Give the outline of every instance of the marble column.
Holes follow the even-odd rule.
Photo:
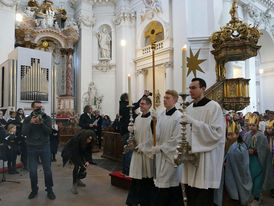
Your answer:
[[[116,26],[116,43],[117,41],[116,53],[120,55],[116,55],[116,102],[119,102],[119,98],[122,93],[128,92],[127,87],[127,75],[130,74],[132,78],[131,77],[132,90],[132,94],[134,94],[132,97],[133,102],[136,101],[136,86],[135,67],[135,63],[132,61],[135,57],[135,12],[129,10],[129,2],[124,0],[118,2],[117,6],[116,15],[113,20],[113,21]],[[125,41],[126,45],[121,45],[121,40]]]
[[[256,79],[256,72],[255,57],[253,57],[245,61],[245,77],[246,79],[250,79],[249,84],[249,88],[250,104],[246,109],[247,112],[253,112],[257,110],[257,104]]]
[[[14,50],[15,36],[15,16],[16,10],[15,5],[16,7],[17,0],[0,0],[0,27],[3,32],[0,32],[0,43],[1,47],[0,52],[0,64],[7,60],[8,58],[9,53]]]
[[[66,66],[67,64],[66,75],[66,95],[71,96],[72,96],[72,69],[73,65],[72,64],[72,59],[73,49],[68,49],[67,53],[67,57],[66,60],[67,58]]]
[[[75,18],[77,21],[80,28],[80,38],[76,48],[77,52],[77,65],[74,66],[77,68],[76,75],[77,102],[77,112],[82,113],[83,106],[82,99],[84,95],[88,90],[88,86],[92,79],[92,67],[93,43],[92,45],[93,39],[93,26],[95,22],[93,15],[93,1],[87,1],[75,0],[71,3],[75,11]]]
[[[166,87],[165,90],[172,89],[173,89],[173,66],[172,62],[165,62],[167,63],[163,63],[165,64],[163,65],[165,69],[166,79],[166,85],[165,83]]]

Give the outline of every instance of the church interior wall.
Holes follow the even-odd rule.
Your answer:
[[[258,103],[262,112],[266,111],[265,110],[273,108],[274,100],[273,90],[274,84],[273,85],[274,79],[274,59],[273,61],[274,53],[274,42],[273,42],[271,37],[267,31],[263,31],[263,35],[260,39],[259,42],[262,47],[261,48],[259,52],[260,62],[256,72],[257,73],[257,77],[259,77],[259,94]]]
[[[117,111],[115,107],[116,105],[114,101],[115,101],[116,92],[115,83],[115,79],[116,73],[115,69],[110,70],[112,71],[104,72],[93,69],[93,80],[96,86],[97,91],[97,95],[101,96],[102,94],[103,98],[103,99],[101,107],[101,113],[105,114],[110,116],[111,120],[114,120],[116,115]]]
[[[0,2],[0,20],[1,18],[0,25],[1,30],[0,35],[0,46],[1,44],[0,53],[0,64],[7,60],[8,56],[8,55],[14,48],[14,44],[15,40],[14,35],[15,37],[15,7],[7,7],[3,5]]]
[[[201,48],[199,59],[207,59],[200,66],[205,73],[198,72],[197,76],[205,79],[209,87],[216,82],[215,65],[214,57],[210,52],[212,48],[208,40],[209,36],[230,20],[229,10],[231,9],[232,0],[212,0],[208,1],[200,0],[160,0],[162,11],[148,11],[143,0],[136,0],[126,1],[118,0],[105,3],[90,3],[93,1],[73,0],[75,1],[53,0],[55,7],[66,9],[68,18],[75,18],[78,22],[81,37],[75,47],[74,61],[75,85],[74,89],[77,96],[76,104],[78,113],[82,113],[83,103],[83,94],[88,91],[89,83],[94,82],[99,94],[104,95],[102,106],[102,112],[111,116],[118,112],[120,95],[127,90],[127,75],[131,74],[133,101],[137,101],[142,93],[139,88],[150,89],[140,83],[148,81],[137,76],[139,66],[148,69],[151,59],[145,58],[137,64],[137,53],[145,44],[144,32],[151,21],[159,21],[164,27],[164,38],[169,41],[168,49],[173,52],[158,55],[156,64],[159,66],[166,62],[172,62],[169,72],[172,76],[172,82],[169,87],[180,92],[182,87],[182,48],[184,44],[188,45],[188,57],[190,46],[194,54]],[[271,83],[274,79],[272,73],[274,66],[273,58],[274,54],[273,35],[264,33],[259,43],[262,47],[259,51],[260,63],[254,58],[239,63],[235,62],[230,64],[231,69],[227,75],[233,77],[237,77],[242,73],[243,78],[250,78],[250,90],[251,104],[245,111],[264,110],[273,101],[271,93]],[[14,12],[15,8],[5,7],[0,3],[0,19],[6,19],[0,22],[0,26],[5,32],[0,33],[0,63],[4,62],[9,54],[14,48],[14,35],[15,25]],[[109,63],[112,65],[110,71],[104,72],[97,70],[94,66],[99,64],[98,53],[98,40],[96,33],[100,27],[105,24],[111,26],[112,46],[112,57]],[[240,0],[240,5],[237,14],[244,21],[253,24],[247,13],[247,2],[253,4],[260,9],[266,10],[259,1]],[[121,14],[127,15],[136,12],[135,17],[122,19],[120,23],[115,23],[114,19]],[[21,0],[18,6],[22,10],[29,0]],[[193,77],[192,72],[187,78],[187,86]],[[122,39],[128,43],[124,48],[120,44]],[[258,69],[263,69],[264,73],[260,74]],[[258,80],[260,84],[256,84],[256,75]],[[39,5],[43,0],[38,0]],[[72,2],[76,2],[72,8]]]

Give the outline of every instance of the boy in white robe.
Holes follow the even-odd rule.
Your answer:
[[[225,131],[226,125],[222,110],[218,103],[205,97],[204,94],[206,87],[206,83],[203,79],[197,78],[193,78],[189,87],[191,96],[194,101],[195,102],[188,106],[186,116],[183,121],[190,124],[191,128],[188,132],[188,141],[192,149],[191,153],[197,153],[199,156],[199,163],[197,168],[189,162],[184,164],[182,183],[185,184],[188,206],[211,206],[213,203],[213,193],[214,189],[219,188],[220,184],[223,163],[225,139]]]
[[[130,165],[129,175],[132,179],[131,184],[126,203],[129,206],[138,206],[136,205],[145,206],[151,206],[151,198],[155,189],[153,181],[153,156],[151,150],[153,144],[152,125],[152,118],[150,114],[149,110],[151,106],[151,100],[147,97],[142,97],[140,104],[140,109],[142,113],[138,115],[135,121],[133,129],[136,143],[136,149],[133,153]],[[132,128],[129,127],[129,132]]]
[[[179,176],[178,168],[175,168],[174,157],[176,153],[176,148],[181,138],[181,127],[180,123],[181,117],[181,113],[176,109],[175,105],[178,99],[178,93],[174,90],[167,90],[164,97],[164,105],[166,110],[161,113],[157,118],[156,132],[157,140],[156,146],[152,148],[152,153],[156,155],[156,176],[154,181],[156,188],[156,193],[153,202],[152,206],[183,206],[183,196]]]

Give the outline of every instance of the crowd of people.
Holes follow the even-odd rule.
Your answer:
[[[179,94],[173,90],[167,90],[164,97],[165,112],[159,113],[154,111],[150,112],[151,102],[146,93],[134,106],[134,110],[140,106],[141,113],[136,117],[133,128],[127,127],[129,118],[128,113],[122,113],[121,108],[126,108],[128,104],[128,97],[126,93],[121,96],[120,106],[121,125],[125,125],[122,133],[125,145],[130,132],[134,132],[135,147],[132,153],[125,154],[133,158],[124,158],[123,169],[122,173],[132,178],[132,182],[126,202],[128,206],[140,205],[159,206],[184,206],[183,194],[180,186],[184,186],[188,206],[244,205],[255,206],[260,205],[262,197],[262,191],[266,190],[271,191],[271,195],[274,199],[274,111],[267,111],[262,116],[258,112],[248,113],[244,116],[241,112],[237,113],[230,111],[225,115],[218,103],[205,97],[206,82],[199,78],[194,78],[189,87],[193,103],[187,107],[183,120],[181,117],[182,113],[175,107]],[[176,149],[181,139],[181,124],[189,125],[187,132],[187,139],[192,153],[198,156],[197,165],[187,160],[183,164],[183,169],[175,166],[174,157],[176,153]],[[152,117],[156,119],[156,147],[153,143]]]
[[[140,107],[140,113],[134,113],[134,126],[129,128],[129,102],[127,93],[121,94],[119,111],[113,123],[107,115],[101,115],[99,110],[94,111],[90,105],[85,106],[84,110],[79,119],[80,132],[68,141],[62,152],[64,166],[69,160],[74,166],[72,177],[72,194],[78,194],[78,188],[86,185],[80,180],[86,177],[86,170],[89,164],[96,164],[92,158],[92,146],[96,140],[100,149],[102,145],[102,128],[112,128],[122,135],[124,146],[128,144],[130,133],[134,133],[134,150],[123,154],[122,175],[132,178],[131,186],[126,201],[126,205],[131,206],[139,205],[144,206],[184,206],[184,194],[189,206],[220,206],[224,204],[231,205],[244,205],[255,206],[260,205],[263,190],[270,190],[274,199],[274,111],[267,111],[262,115],[257,112],[244,114],[231,111],[225,114],[218,103],[205,97],[206,83],[203,79],[193,78],[189,87],[191,97],[193,101],[187,108],[182,119],[182,111],[175,106],[179,97],[175,90],[166,90],[164,98],[165,111],[157,112],[151,108],[152,104],[149,91],[145,91],[139,101],[133,104],[133,112]],[[58,129],[47,114],[43,112],[41,102],[35,101],[31,104],[32,112],[29,116],[25,117],[23,109],[9,112],[9,117],[4,117],[0,110],[0,134],[1,158],[8,162],[8,174],[16,174],[16,159],[19,154],[24,167],[29,172],[31,183],[31,192],[27,198],[32,199],[36,197],[38,192],[37,166],[40,162],[43,167],[46,191],[49,199],[55,199],[51,167],[51,162],[56,160],[59,141],[59,134]],[[177,168],[174,158],[177,153],[177,147],[181,140],[182,125],[186,125],[187,130],[186,135],[190,147],[190,153],[195,154],[197,158],[196,164],[187,160]],[[156,145],[153,139],[154,134],[156,138]],[[154,130],[154,122],[157,128]]]

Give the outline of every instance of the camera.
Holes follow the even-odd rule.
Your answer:
[[[44,120],[42,119],[46,118],[46,114],[43,112],[41,107],[39,107],[35,109],[31,114],[32,117],[37,118],[40,120]]]

